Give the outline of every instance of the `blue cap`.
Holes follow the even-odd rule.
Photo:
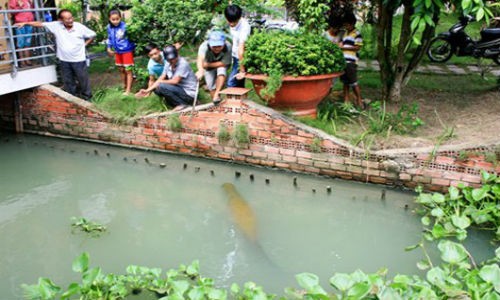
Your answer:
[[[223,32],[217,31],[212,31],[209,35],[208,42],[209,46],[213,47],[220,46],[224,46],[225,42],[225,35]]]

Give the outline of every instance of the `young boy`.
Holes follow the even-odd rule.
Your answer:
[[[354,13],[349,13],[344,17],[343,26],[346,32],[342,39],[341,43],[339,45],[343,52],[346,63],[345,73],[340,78],[344,85],[343,90],[344,100],[346,103],[350,102],[349,92],[349,88],[352,87],[355,97],[354,105],[362,109],[365,108],[361,95],[361,91],[357,81],[357,67],[358,55],[357,53],[360,49],[362,45],[362,38],[360,33],[355,29],[356,19]]]
[[[229,5],[224,12],[225,17],[229,25],[232,38],[232,69],[227,84],[228,87],[244,87],[245,85],[244,78],[245,70],[244,66],[240,63],[244,55],[245,43],[251,32],[250,26],[247,20],[242,17],[242,9],[237,5]]]

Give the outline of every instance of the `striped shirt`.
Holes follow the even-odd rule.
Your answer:
[[[363,43],[361,34],[355,29],[345,35],[342,40],[343,47],[356,46],[361,47]],[[345,49],[343,49],[344,57],[345,58],[347,62],[351,62],[355,63],[358,61],[358,57],[357,50]]]

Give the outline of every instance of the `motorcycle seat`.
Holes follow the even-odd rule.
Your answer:
[[[481,31],[481,39],[482,41],[486,41],[495,39],[500,38],[500,28],[486,28]]]

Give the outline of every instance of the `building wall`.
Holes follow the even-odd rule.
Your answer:
[[[419,184],[427,190],[444,191],[450,186],[460,184],[478,186],[481,181],[480,171],[499,172],[500,168],[485,160],[485,153],[494,153],[498,145],[461,146],[419,149],[405,149],[378,151],[367,153],[323,132],[294,121],[268,108],[246,100],[227,100],[215,108],[212,104],[200,105],[192,114],[190,109],[178,115],[183,127],[180,131],[171,130],[168,124],[174,113],[155,114],[136,119],[128,124],[119,124],[110,117],[95,110],[92,104],[72,96],[53,86],[48,85],[29,91],[23,92],[21,96],[24,129],[28,132],[43,134],[54,134],[174,152],[296,171],[324,175],[346,179],[414,188]],[[231,133],[237,124],[246,124],[249,132],[250,142],[244,145],[236,145],[233,141],[219,142],[218,134],[223,123]],[[13,129],[13,102],[7,95],[0,98],[0,128]],[[461,158],[463,152],[471,154],[467,159]]]

